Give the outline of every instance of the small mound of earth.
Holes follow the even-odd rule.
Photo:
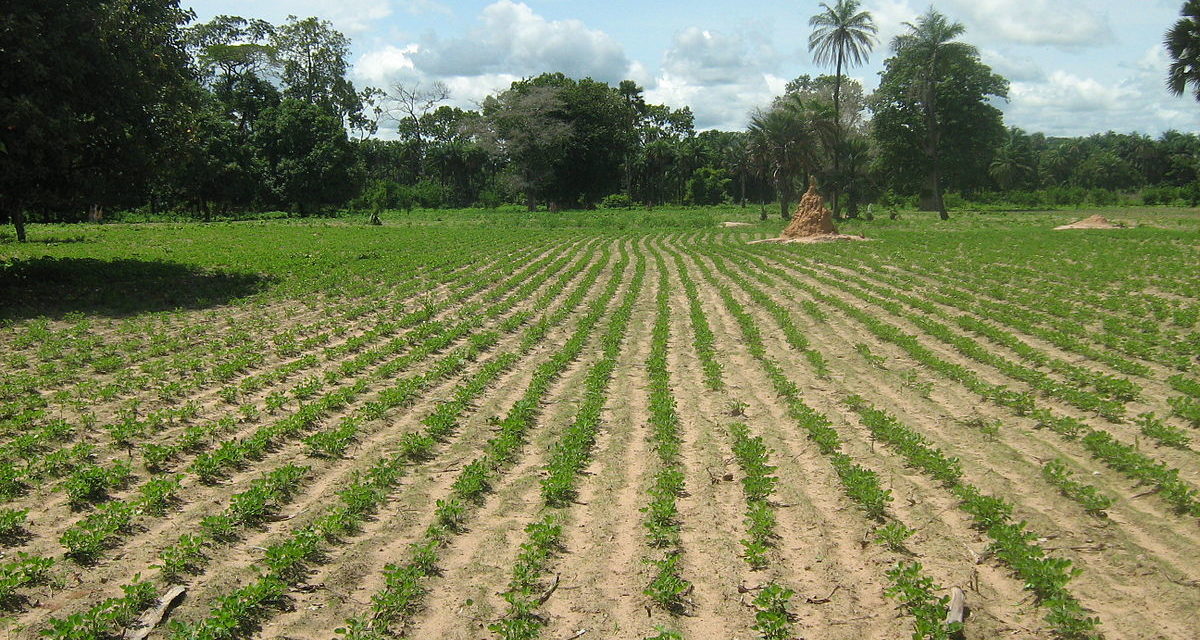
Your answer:
[[[719,224],[719,226],[726,228],[753,226],[752,223],[731,221],[726,221]]]
[[[1111,222],[1103,216],[1096,214],[1070,224],[1055,227],[1054,230],[1083,229],[1116,229],[1125,228],[1125,225]]]
[[[839,234],[832,221],[832,215],[817,191],[815,181],[810,180],[809,187],[793,212],[791,221],[779,237],[753,241],[750,243],[812,243],[845,240],[866,240],[865,237]]]

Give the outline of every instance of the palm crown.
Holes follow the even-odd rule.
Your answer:
[[[839,68],[844,64],[857,66],[866,62],[868,55],[876,40],[875,35],[877,29],[869,12],[859,10],[860,0],[838,0],[832,8],[826,3],[820,3],[824,11],[811,17],[809,23],[814,29],[809,38],[809,49],[813,54],[814,62],[822,65],[835,64]]]
[[[1167,32],[1164,43],[1170,56],[1173,61],[1168,70],[1167,87],[1176,95],[1182,95],[1190,83],[1197,99],[1200,100],[1200,0],[1188,0],[1184,5],[1182,11],[1183,17]]]

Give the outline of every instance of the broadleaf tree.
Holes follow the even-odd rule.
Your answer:
[[[905,23],[908,31],[892,41],[893,56],[886,60],[879,87],[871,98],[873,134],[880,148],[878,163],[889,168],[896,191],[921,191],[923,206],[939,211],[941,219],[949,219],[942,193],[948,183],[964,189],[985,181],[994,150],[1005,141],[1002,113],[989,101],[1007,97],[1008,82],[980,61],[978,51],[974,46],[955,40],[965,31],[964,27],[931,8],[914,23]]]

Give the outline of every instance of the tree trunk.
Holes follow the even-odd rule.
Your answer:
[[[927,146],[926,153],[930,162],[929,185],[934,207],[938,211],[940,220],[948,220],[949,216],[945,206],[941,184],[940,157],[939,149],[940,143],[940,132],[936,114],[937,94],[936,86],[932,78],[927,80],[925,113],[927,133]],[[936,54],[930,68],[936,68]]]
[[[941,183],[940,154],[938,150],[938,145],[940,138],[935,119],[931,118],[929,123],[930,131],[930,144],[926,152],[930,161],[929,180],[928,188],[932,197],[932,208],[938,211],[940,220],[948,220],[949,216],[945,206]]]
[[[842,51],[839,47],[837,54],[835,77],[834,97],[835,117],[835,142],[833,152],[833,167],[832,212],[833,220],[841,220],[839,199],[840,191],[840,160],[842,141],[840,102],[840,92],[843,57]]]
[[[27,242],[25,226],[23,207],[17,202],[11,209],[11,216],[15,229],[18,242]]]

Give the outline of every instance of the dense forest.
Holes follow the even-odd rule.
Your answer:
[[[648,103],[636,82],[607,83],[550,72],[520,80],[471,111],[449,106],[452,96],[443,84],[356,88],[348,77],[350,41],[323,19],[291,17],[282,24],[225,15],[201,24],[175,0],[96,0],[60,5],[34,0],[15,0],[0,24],[0,214],[13,222],[93,219],[112,211],[185,212],[200,218],[272,210],[308,215],[331,212],[515,204],[553,209],[735,203],[785,215],[811,176],[842,217],[912,205],[944,211],[965,201],[1025,206],[1200,203],[1200,137],[1171,130],[1159,136],[1111,132],[1078,138],[1056,138],[1005,126],[998,104],[1006,98],[1009,83],[981,61],[978,50],[963,40],[963,26],[931,8],[890,44],[878,89],[869,95],[843,71],[863,61],[875,45],[875,25],[855,0],[842,0],[812,18],[812,57],[835,74],[797,77],[773,103],[746,115],[746,131],[696,131],[691,110]]]

